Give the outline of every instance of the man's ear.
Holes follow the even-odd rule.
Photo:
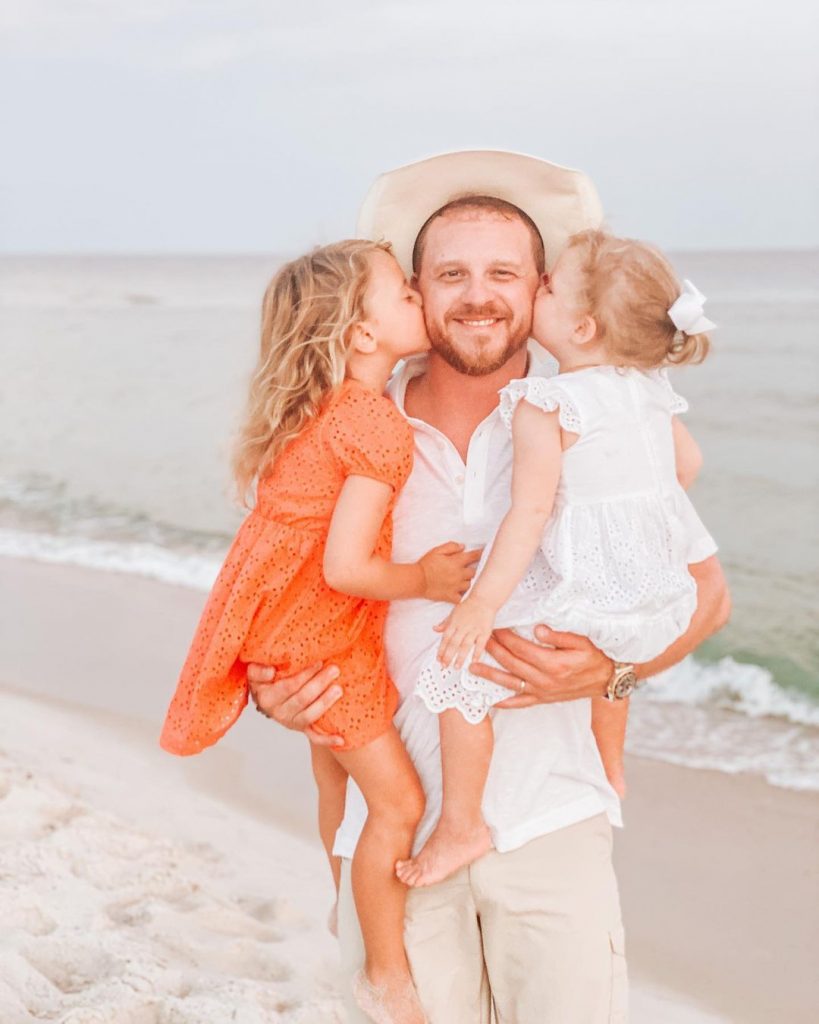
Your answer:
[[[592,316],[584,315],[576,326],[573,333],[573,340],[576,344],[583,345],[589,344],[595,339],[597,332],[597,327],[596,322]]]
[[[373,329],[373,325],[368,321],[361,321],[354,323],[351,329],[350,340],[351,349],[362,354],[370,354],[376,351],[377,345],[376,337]]]

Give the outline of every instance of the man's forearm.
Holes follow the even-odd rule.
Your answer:
[[[690,571],[697,584],[698,598],[697,607],[686,632],[659,656],[651,661],[634,667],[638,679],[646,679],[663,671],[678,663],[695,649],[706,639],[725,625],[730,615],[731,605],[730,596],[721,566],[715,555],[704,561],[691,566]]]

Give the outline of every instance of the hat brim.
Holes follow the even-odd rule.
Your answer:
[[[547,267],[551,266],[569,237],[577,231],[599,227],[603,218],[602,206],[594,185],[586,174],[529,155],[497,150],[474,150],[442,154],[384,173],[376,179],[365,198],[358,217],[357,232],[359,237],[390,241],[396,258],[407,276],[412,275],[412,253],[418,233],[431,215],[451,201],[469,195],[484,195],[503,199],[524,211],[536,225],[544,242]]]

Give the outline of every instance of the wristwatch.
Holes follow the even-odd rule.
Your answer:
[[[604,696],[610,701],[620,701],[630,696],[633,691],[641,686],[643,681],[637,680],[633,664],[614,662],[614,669],[607,686],[607,690]]]

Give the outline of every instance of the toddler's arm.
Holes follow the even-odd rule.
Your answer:
[[[546,523],[551,513],[561,470],[562,445],[558,411],[544,412],[522,399],[516,408],[512,423],[513,452],[512,504],[500,527],[488,560],[471,593],[438,628],[444,633],[438,659],[447,666],[454,658],[456,667],[460,668],[474,647],[473,662],[480,658],[491,633],[497,612],[510,595],[527,568],[538,546]]]
[[[324,576],[329,586],[343,593],[376,600],[392,600],[423,597],[432,600],[456,602],[468,588],[480,551],[465,551],[463,544],[449,543],[438,546],[413,563],[393,563],[373,553],[387,512],[393,489],[388,484],[370,477],[351,475],[346,479],[332,516],[324,557]]]
[[[703,461],[702,453],[697,443],[684,424],[675,415],[672,419],[672,430],[675,449],[676,471],[679,484],[686,490],[691,486],[699,474]]]

